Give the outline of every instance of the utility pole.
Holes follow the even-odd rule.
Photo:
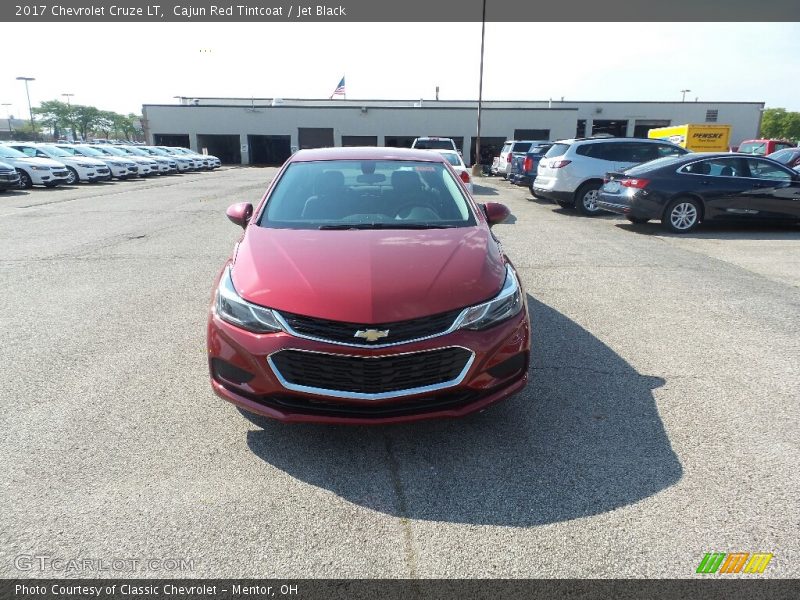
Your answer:
[[[35,131],[34,124],[32,113],[31,103],[30,99],[28,83],[30,81],[35,81],[35,78],[29,77],[18,77],[15,79],[20,80],[25,82],[26,93],[27,97],[32,133]]]
[[[477,123],[476,148],[475,161],[472,170],[472,175],[477,176],[482,174],[480,139],[481,129],[482,99],[482,87],[483,77],[484,55],[485,32],[486,0],[482,1],[482,19],[481,40],[480,63],[479,88]]]

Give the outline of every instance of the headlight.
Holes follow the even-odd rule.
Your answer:
[[[520,286],[515,273],[511,267],[507,265],[505,282],[499,294],[490,301],[468,308],[460,315],[456,328],[472,330],[482,330],[493,326],[516,315],[522,310],[523,304]]]
[[[234,325],[255,333],[272,333],[283,330],[275,317],[274,313],[269,309],[254,305],[241,298],[236,292],[232,282],[229,265],[223,274],[216,293],[215,306],[217,315],[223,320]]]
[[[74,163],[78,166],[82,168],[91,168],[96,166],[92,164],[82,163]]]
[[[50,171],[51,169],[50,167],[46,166],[31,166],[31,169],[35,171]]]

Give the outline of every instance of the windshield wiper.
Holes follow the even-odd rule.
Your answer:
[[[413,229],[417,230],[424,229],[439,229],[452,228],[456,227],[455,225],[439,224],[409,223],[351,223],[347,224],[343,223],[341,224],[328,224],[319,226],[319,230],[335,230],[380,229]]]

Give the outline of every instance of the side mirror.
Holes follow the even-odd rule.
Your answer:
[[[483,206],[488,222],[490,226],[504,222],[510,215],[510,211],[504,204],[492,202],[489,202],[483,205]]]
[[[253,213],[253,207],[251,203],[238,203],[228,207],[226,214],[230,221],[244,228],[246,227]]]

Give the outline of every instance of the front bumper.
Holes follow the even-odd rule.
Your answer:
[[[447,335],[383,348],[353,347],[295,337],[285,333],[253,334],[222,321],[211,311],[208,323],[208,354],[212,388],[218,396],[246,410],[285,422],[314,422],[352,424],[380,424],[446,417],[457,417],[481,410],[521,390],[527,383],[530,348],[530,326],[526,306],[520,314],[501,324],[481,332],[459,330]],[[289,384],[271,357],[283,351],[330,355],[347,360],[369,358],[394,360],[400,355],[417,355],[453,347],[466,350],[473,355],[458,377],[427,389],[412,386],[367,397],[363,394],[323,388]]]

